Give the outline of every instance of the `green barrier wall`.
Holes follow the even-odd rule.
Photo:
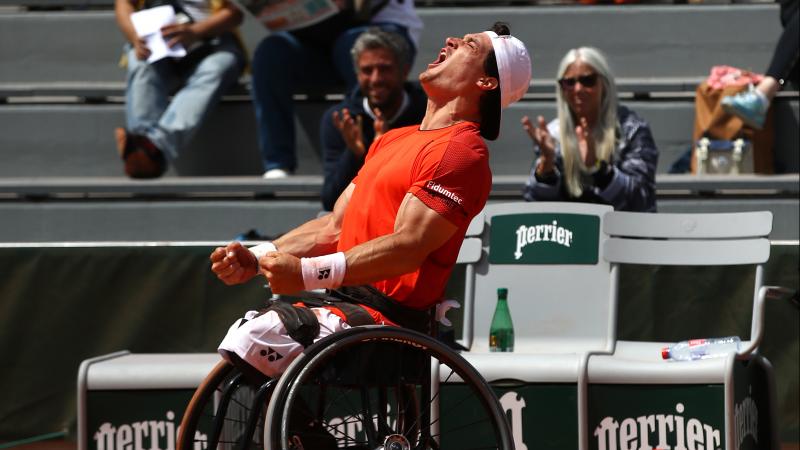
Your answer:
[[[84,359],[125,349],[135,353],[212,352],[230,324],[246,310],[260,307],[268,293],[258,279],[244,286],[227,287],[210,273],[208,258],[211,246],[151,246],[147,247],[86,247],[0,248],[0,387],[0,442],[67,429],[74,433],[76,416],[76,378],[79,365]],[[748,335],[751,314],[752,268],[732,267],[724,269],[700,267],[692,270],[645,266],[626,266],[622,272],[618,338],[630,340],[680,340],[701,336]],[[789,303],[768,305],[763,353],[775,367],[781,439],[785,442],[800,442],[800,399],[798,365],[800,358],[800,311]],[[798,245],[774,245],[765,275],[765,284],[783,285],[798,290]],[[462,277],[456,272],[447,294],[459,299]]]

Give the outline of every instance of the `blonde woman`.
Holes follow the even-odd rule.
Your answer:
[[[523,197],[529,201],[574,201],[611,204],[616,210],[656,212],[655,180],[658,152],[647,122],[626,107],[618,104],[614,79],[605,57],[599,50],[589,47],[580,47],[567,52],[559,65],[558,74],[557,101],[558,118],[547,124],[541,115],[534,124],[527,115],[522,120],[523,129],[532,137],[536,157],[529,178],[523,190]]]

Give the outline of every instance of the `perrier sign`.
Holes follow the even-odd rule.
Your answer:
[[[489,262],[493,264],[598,264],[598,251],[600,218],[595,215],[575,214],[531,213],[492,216],[491,227]]]

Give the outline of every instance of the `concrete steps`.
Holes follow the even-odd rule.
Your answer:
[[[0,178],[0,236],[4,242],[116,241],[173,241],[228,240],[250,229],[256,229],[265,235],[276,236],[316,216],[321,208],[318,196],[322,181],[320,176],[299,176],[283,180],[265,180],[259,177],[175,177],[144,181],[130,180],[123,177],[78,177]],[[657,175],[658,210],[664,212],[726,212],[756,210],[769,210],[774,214],[772,239],[797,240],[800,236],[796,221],[800,214],[798,199],[800,176],[792,174],[769,176],[756,175],[724,176]],[[493,180],[490,202],[520,201],[525,176],[496,175]]]
[[[441,48],[444,37],[482,29],[498,18],[510,22],[515,34],[527,42],[533,55],[534,81],[525,99],[505,112],[500,139],[490,144],[493,152],[492,167],[496,174],[517,175],[524,173],[531,161],[530,143],[518,125],[523,114],[554,117],[554,79],[557,64],[566,49],[590,43],[606,51],[617,74],[621,99],[650,122],[661,154],[658,170],[662,174],[689,146],[694,115],[693,102],[694,89],[714,64],[728,64],[758,71],[766,66],[779,32],[776,4],[754,4],[579,6],[460,7],[422,7],[418,10],[426,25],[413,73],[419,73]],[[0,60],[14,63],[0,65],[0,113],[0,176],[110,176],[122,173],[112,139],[112,129],[125,123],[122,100],[124,71],[116,66],[124,38],[117,29],[109,1],[106,9],[0,12]],[[190,149],[170,169],[167,176],[255,175],[261,172],[252,107],[246,81],[219,106]],[[327,98],[316,93],[310,97],[298,94],[298,130],[299,174],[312,175],[321,173],[318,144],[318,120],[325,108],[335,100],[335,86]],[[798,171],[798,96],[795,90],[778,101],[776,154],[778,172]],[[267,31],[250,17],[241,30],[251,51]]]

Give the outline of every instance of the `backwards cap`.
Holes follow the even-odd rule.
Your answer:
[[[501,106],[504,108],[517,101],[527,92],[531,78],[531,61],[525,45],[518,39],[509,35],[498,35],[492,31],[485,31],[492,43],[498,68],[499,80],[501,95]]]

